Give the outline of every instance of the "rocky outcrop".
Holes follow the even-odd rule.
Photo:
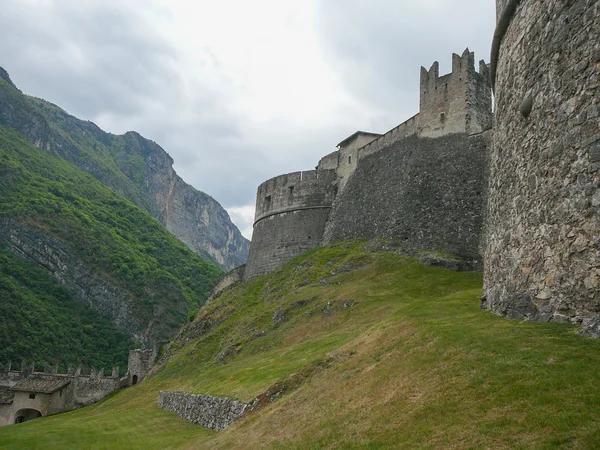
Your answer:
[[[80,120],[68,114],[57,106],[43,100],[25,96],[16,88],[5,70],[0,67],[0,121],[21,133],[38,148],[55,152],[158,219],[168,230],[194,252],[227,270],[245,263],[248,253],[249,241],[243,237],[222,206],[210,196],[193,188],[182,180],[173,169],[173,159],[157,144],[134,132],[129,132],[121,136],[106,133],[92,122]]]
[[[77,299],[91,306],[110,318],[114,322],[118,329],[131,336],[139,344],[143,346],[151,344],[158,339],[165,337],[158,321],[151,320],[147,323],[141,323],[136,314],[134,301],[131,296],[121,288],[87,268],[75,254],[63,243],[41,230],[15,221],[3,219],[0,223],[0,245],[7,247],[14,253],[33,262],[48,272],[55,278]]]
[[[20,132],[34,145],[38,148],[46,150],[50,150],[50,127],[43,115],[38,112],[25,100],[25,96],[17,89],[6,71],[0,66],[0,123],[4,124]]]
[[[248,405],[226,398],[215,397],[208,395],[201,395],[173,392],[160,392],[159,396],[158,405],[161,408],[176,413],[183,419],[189,422],[201,425],[207,428],[218,431],[223,430],[242,417]]]
[[[241,234],[236,226],[232,223],[228,214],[216,200],[184,182],[173,169],[173,159],[157,144],[144,138],[135,132],[129,132],[121,137],[130,152],[135,152],[143,157],[145,165],[143,179],[143,186],[151,205],[151,213],[172,233],[196,253],[213,259],[222,267],[229,270],[244,263],[247,259],[249,243]]]

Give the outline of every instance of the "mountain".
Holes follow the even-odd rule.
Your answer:
[[[24,359],[38,363],[52,363],[57,360],[64,371],[69,363],[75,366],[82,363],[99,368],[109,369],[117,365],[123,370],[127,368],[128,352],[135,345],[130,336],[118,329],[110,319],[88,304],[80,301],[49,273],[32,262],[16,255],[4,248],[0,248],[0,365],[11,361],[18,364]],[[44,367],[37,365],[38,370]]]
[[[249,243],[241,234],[220,204],[208,195],[185,183],[173,169],[173,160],[158,144],[133,132],[117,135],[106,133],[93,123],[73,117],[57,106],[44,100],[27,96],[17,89],[6,71],[0,67],[0,122],[22,133],[36,147],[47,152],[53,152],[91,175],[99,181],[154,216],[164,226],[194,252],[228,270],[244,263],[247,258]]]
[[[39,149],[33,145],[21,134],[5,125],[4,116],[0,116],[0,246],[18,257],[32,262],[56,279],[73,298],[91,307],[112,321],[116,328],[141,346],[151,346],[170,337],[187,319],[189,311],[198,307],[207,297],[223,273],[220,269],[191,251],[149,214],[65,159],[44,141],[44,131],[49,129],[41,113],[29,114],[24,132],[37,133]],[[0,343],[0,347],[13,345],[21,339],[29,339],[24,323],[8,323],[16,332]],[[0,300],[4,302],[18,302],[20,297],[5,293]],[[10,273],[10,261],[4,261],[4,273]],[[43,301],[39,295],[35,295],[37,301]]]

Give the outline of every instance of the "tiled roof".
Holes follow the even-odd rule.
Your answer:
[[[362,135],[371,136],[376,138],[381,136],[381,134],[362,131],[358,131],[346,138],[338,144],[337,145],[338,147],[343,146],[347,143],[348,143],[355,138],[360,135]]]
[[[29,378],[20,381],[14,386],[10,388],[12,391],[29,392],[43,393],[50,394],[69,384],[71,380],[51,380],[43,379]]]
[[[0,405],[3,404],[12,404],[14,396],[14,393],[10,391],[8,387],[0,386]]]

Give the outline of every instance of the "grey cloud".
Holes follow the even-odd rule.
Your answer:
[[[134,8],[152,7],[148,2],[84,2],[69,0],[61,0],[44,4],[33,15],[28,4],[13,2],[4,7],[0,20],[1,33],[11,38],[0,40],[0,54],[4,56],[0,64],[8,70],[16,84],[26,93],[42,97],[59,105],[70,113],[83,119],[108,121],[119,126],[123,124],[156,141],[175,158],[176,165],[186,181],[207,192],[226,205],[240,204],[240,193],[254,191],[257,178],[266,173],[253,167],[260,152],[242,139],[239,124],[241,119],[221,106],[227,104],[229,94],[203,85],[201,80],[191,80],[192,86],[188,88],[178,69],[179,52],[154,32]],[[167,111],[156,114],[148,113],[147,104],[158,104]],[[233,175],[235,163],[256,175]],[[241,195],[247,204],[255,201],[252,194]]]
[[[10,2],[3,6],[3,13],[0,17],[0,30],[11,38],[0,40],[0,53],[9,57],[9,61],[1,61],[26,92],[41,96],[49,92],[66,109],[76,114],[89,118],[105,110],[131,114],[143,106],[144,97],[162,91],[177,89],[177,73],[171,69],[170,61],[177,57],[177,52],[159,39],[138,16],[130,14],[128,9],[115,2],[95,3],[63,0],[47,3]]]
[[[450,71],[451,52],[460,53],[468,46],[477,52],[476,58],[488,60],[494,24],[494,6],[492,1],[486,2],[467,0],[417,2],[406,0],[350,0],[343,3],[322,0],[318,3],[317,20],[321,46],[334,71],[338,74],[339,80],[365,106],[382,113],[382,117],[375,117],[372,125],[376,126],[395,118],[388,126],[417,112],[418,102],[419,67],[423,65],[428,67],[436,60],[440,60],[441,70]]]

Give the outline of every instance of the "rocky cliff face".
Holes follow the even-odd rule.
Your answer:
[[[165,338],[169,336],[172,330],[166,330],[160,321],[152,319],[145,323],[140,319],[140,315],[136,313],[136,306],[134,300],[126,291],[112,283],[98,273],[87,268],[73,252],[59,240],[40,229],[13,220],[1,219],[0,224],[0,245],[7,247],[14,253],[35,263],[46,270],[64,286],[74,297],[99,311],[111,319],[118,329],[131,336],[136,343],[142,346],[146,346]],[[161,317],[166,311],[155,311],[152,317]],[[185,314],[185,303],[182,302],[180,314]],[[155,306],[160,308],[160,303]]]
[[[71,116],[58,107],[46,101],[25,96],[15,86],[4,69],[0,68],[0,121],[20,132],[38,148],[57,153],[151,214],[194,252],[228,270],[245,262],[248,254],[249,243],[231,221],[227,213],[215,199],[185,183],[173,169],[173,159],[157,144],[132,131],[120,136],[107,133],[89,121],[83,121]]]
[[[172,233],[188,246],[194,252],[201,255],[207,254],[221,266],[228,270],[243,264],[247,259],[249,243],[241,234],[238,229],[231,221],[227,213],[216,200],[184,182],[172,168],[173,160],[160,146],[134,132],[129,132],[122,136],[129,151],[143,156],[144,162],[143,187],[151,203],[151,213]]]
[[[0,66],[0,122],[20,132],[34,145],[38,148],[50,150],[50,128],[46,119],[25,101],[24,95],[18,90],[10,78],[8,73]]]

